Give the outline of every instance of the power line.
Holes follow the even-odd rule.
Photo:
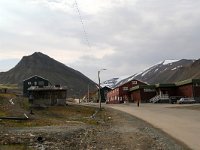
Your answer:
[[[74,0],[74,3],[78,13],[80,21],[82,25],[84,35],[85,39],[86,42],[89,48],[91,47],[90,44],[88,37],[88,35],[85,28],[82,16],[80,12],[79,6],[78,5],[77,0]]]

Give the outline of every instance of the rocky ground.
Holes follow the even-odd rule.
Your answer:
[[[126,150],[172,150],[183,150],[190,149],[182,143],[172,138],[158,129],[153,128],[153,127],[145,122],[125,113],[115,110],[106,108],[102,111],[94,118],[88,118],[92,120],[92,123],[85,122],[79,121],[66,121],[60,125],[37,126],[35,127],[8,127],[0,122],[0,150],[21,149],[48,150],[63,150],[67,149],[75,150],[80,149],[84,150],[86,149],[90,150],[95,149],[103,149],[114,150],[119,149]]]

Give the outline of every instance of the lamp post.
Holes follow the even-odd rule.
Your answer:
[[[99,108],[101,111],[101,97],[100,88],[101,90],[100,85],[100,72],[104,70],[107,70],[105,69],[101,69],[98,71],[98,75],[99,87],[98,97],[99,101]]]

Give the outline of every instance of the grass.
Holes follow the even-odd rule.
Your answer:
[[[6,89],[4,88],[9,89],[18,89],[18,88],[17,84],[0,84],[0,89]]]
[[[29,114],[30,110],[31,110],[29,106],[28,99],[26,98],[21,97],[17,97],[13,94],[0,94],[0,116],[14,116],[23,117],[24,112],[25,113],[30,117],[30,119],[25,121],[7,120],[1,120],[0,122],[0,126],[15,127],[26,127],[43,126],[64,125],[68,123],[72,124],[83,123],[89,124],[92,125],[97,125],[98,121],[89,117],[92,116],[98,109],[99,108],[95,108],[86,106],[77,105],[57,106],[53,106],[43,109],[32,109],[34,115]],[[100,118],[104,120],[104,111],[101,111],[96,115]],[[11,105],[9,101],[12,97],[14,101],[15,105]]]
[[[77,124],[84,123],[92,125],[96,125],[99,123],[95,120],[90,118],[91,115],[94,114],[97,108],[88,107],[84,106],[74,105],[69,105],[64,107],[62,106],[53,106],[42,110],[34,109],[33,110],[34,115],[31,116],[31,119],[24,121],[8,120],[4,120],[0,121],[0,125],[6,126],[9,127],[25,127],[44,126],[50,126],[61,125],[65,125],[68,123],[73,124]]]

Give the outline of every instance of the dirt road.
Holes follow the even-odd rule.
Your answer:
[[[107,108],[100,112],[93,118],[97,123],[96,125],[92,124],[88,124],[81,122],[72,123],[66,122],[66,124],[53,126],[23,127],[12,127],[0,126],[0,150],[7,150],[16,149],[21,150],[25,149],[29,150],[40,150],[44,149],[53,150],[63,150],[67,149],[72,150],[101,150],[105,149],[110,150],[172,150],[189,150],[189,148],[182,143],[172,138],[161,131],[156,129],[149,124],[127,113],[124,113],[120,111]]]
[[[148,122],[154,126],[161,129],[173,137],[183,142],[187,145],[192,149],[197,150],[199,150],[200,146],[200,140],[199,142],[200,136],[200,111],[194,110],[182,109],[172,108],[170,107],[175,107],[178,105],[158,104],[141,104],[140,107],[137,107],[136,104],[115,104],[113,105],[104,105],[104,107],[110,107],[128,113],[144,120]]]

